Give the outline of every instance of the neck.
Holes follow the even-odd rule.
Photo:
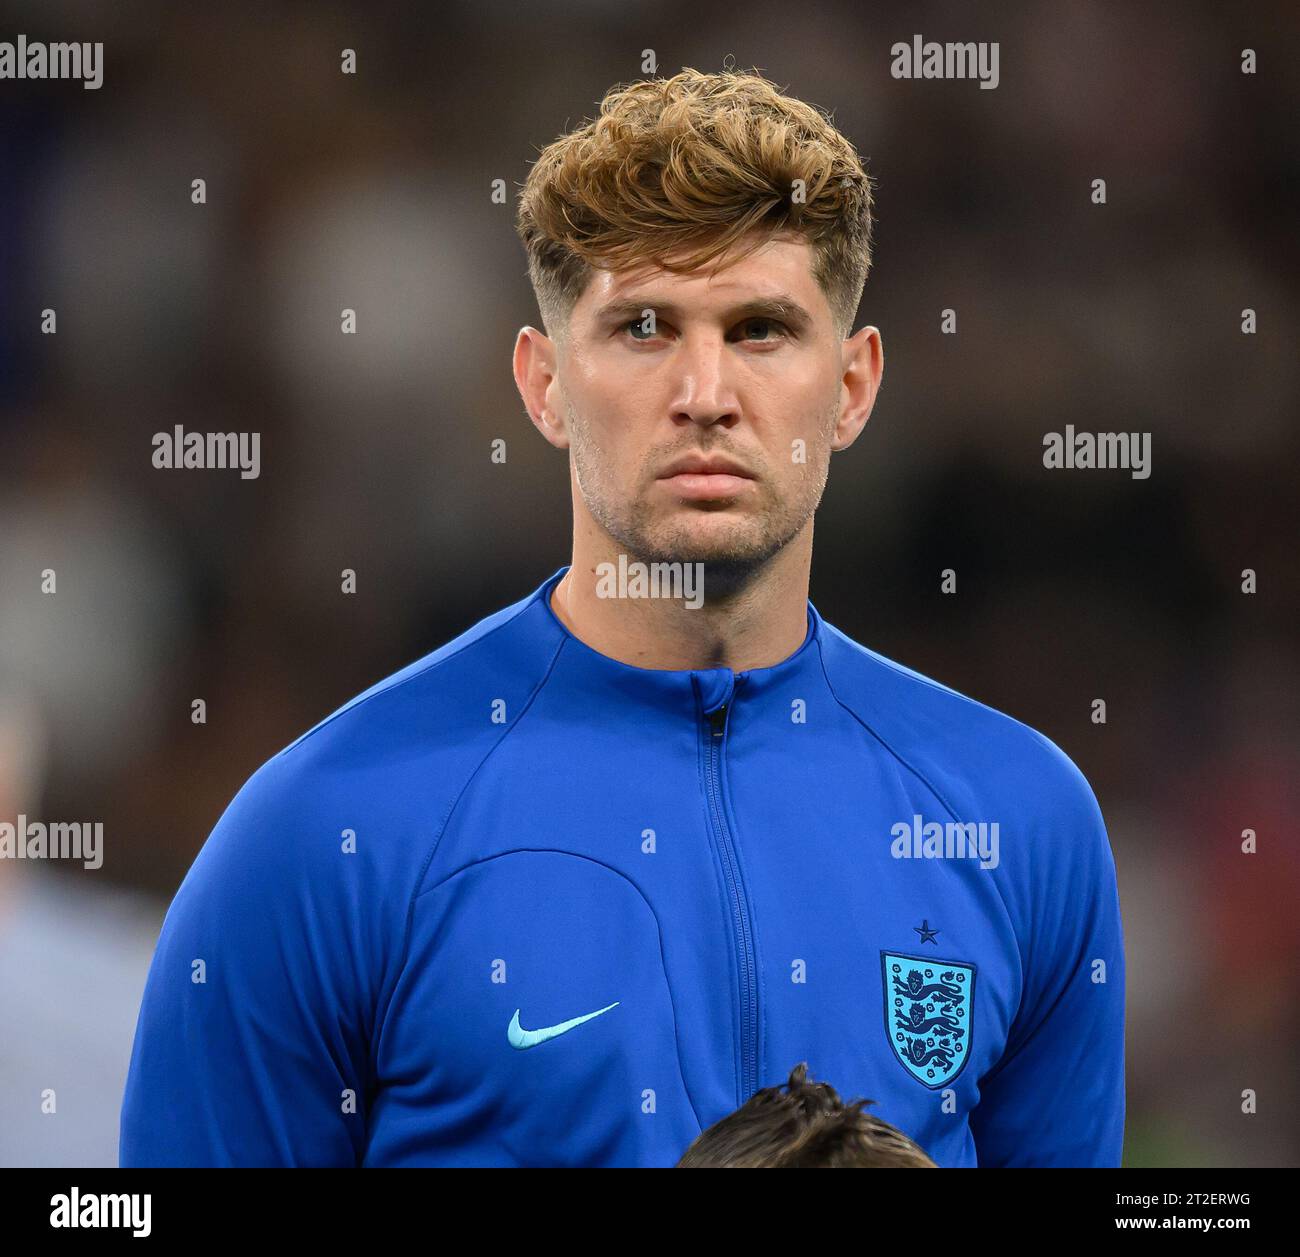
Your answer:
[[[811,519],[804,531],[764,564],[722,590],[709,591],[708,564],[703,565],[702,604],[693,607],[679,597],[603,597],[602,574],[619,570],[619,548],[612,539],[598,548],[575,543],[571,567],[552,592],[551,607],[563,625],[586,645],[610,658],[641,668],[676,670],[723,668],[742,671],[775,666],[799,649],[806,636],[812,533]],[[631,571],[634,558],[626,557]]]

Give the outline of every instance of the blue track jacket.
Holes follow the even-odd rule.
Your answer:
[[[1124,952],[1114,862],[1095,797],[1073,762],[1036,731],[864,648],[824,621],[809,601],[806,641],[784,662],[762,669],[647,670],[609,659],[570,634],[548,603],[562,567],[530,595],[360,695],[266,762],[236,795],[188,872],[167,914],[147,981],[124,1100],[119,1151],[122,1166],[672,1166],[695,1136],[763,1087],[783,1083],[796,1063],[911,1136],[941,1166],[1117,1166],[1124,1115]]]

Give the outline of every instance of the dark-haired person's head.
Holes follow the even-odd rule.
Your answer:
[[[894,1126],[864,1111],[871,1100],[857,1100],[845,1105],[831,1085],[808,1080],[806,1062],[795,1067],[785,1085],[762,1089],[738,1110],[703,1131],[692,1143],[678,1163],[678,1168],[938,1168],[922,1149]]]

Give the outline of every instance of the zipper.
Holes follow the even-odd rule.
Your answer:
[[[707,775],[709,802],[728,887],[740,957],[741,983],[741,1070],[738,1106],[746,1102],[757,1090],[758,1054],[756,974],[748,907],[730,834],[726,823],[721,794],[721,755],[729,708],[727,703],[707,716],[710,728],[708,740]]]

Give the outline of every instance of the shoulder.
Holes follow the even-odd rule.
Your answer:
[[[238,790],[200,854],[194,869],[243,878],[334,880],[341,874],[408,889],[459,791],[509,727],[493,719],[494,703],[516,712],[544,681],[557,644],[543,622],[528,614],[537,604],[527,598],[485,618],[453,640],[357,694],[263,763]],[[340,864],[339,852],[355,857]]]
[[[555,644],[532,596],[489,615],[452,640],[359,693],[306,731],[274,758],[307,772],[315,762],[341,748],[359,757],[420,745],[432,750],[440,741],[458,738],[480,721],[482,695],[518,690],[543,678]]]
[[[1063,822],[1092,829],[1102,824],[1094,793],[1074,761],[1052,740],[1020,720],[865,647],[827,623],[823,639],[823,655],[828,683],[834,696],[902,765],[929,785],[959,821],[993,820],[1002,817],[1052,833],[1060,829]]]

